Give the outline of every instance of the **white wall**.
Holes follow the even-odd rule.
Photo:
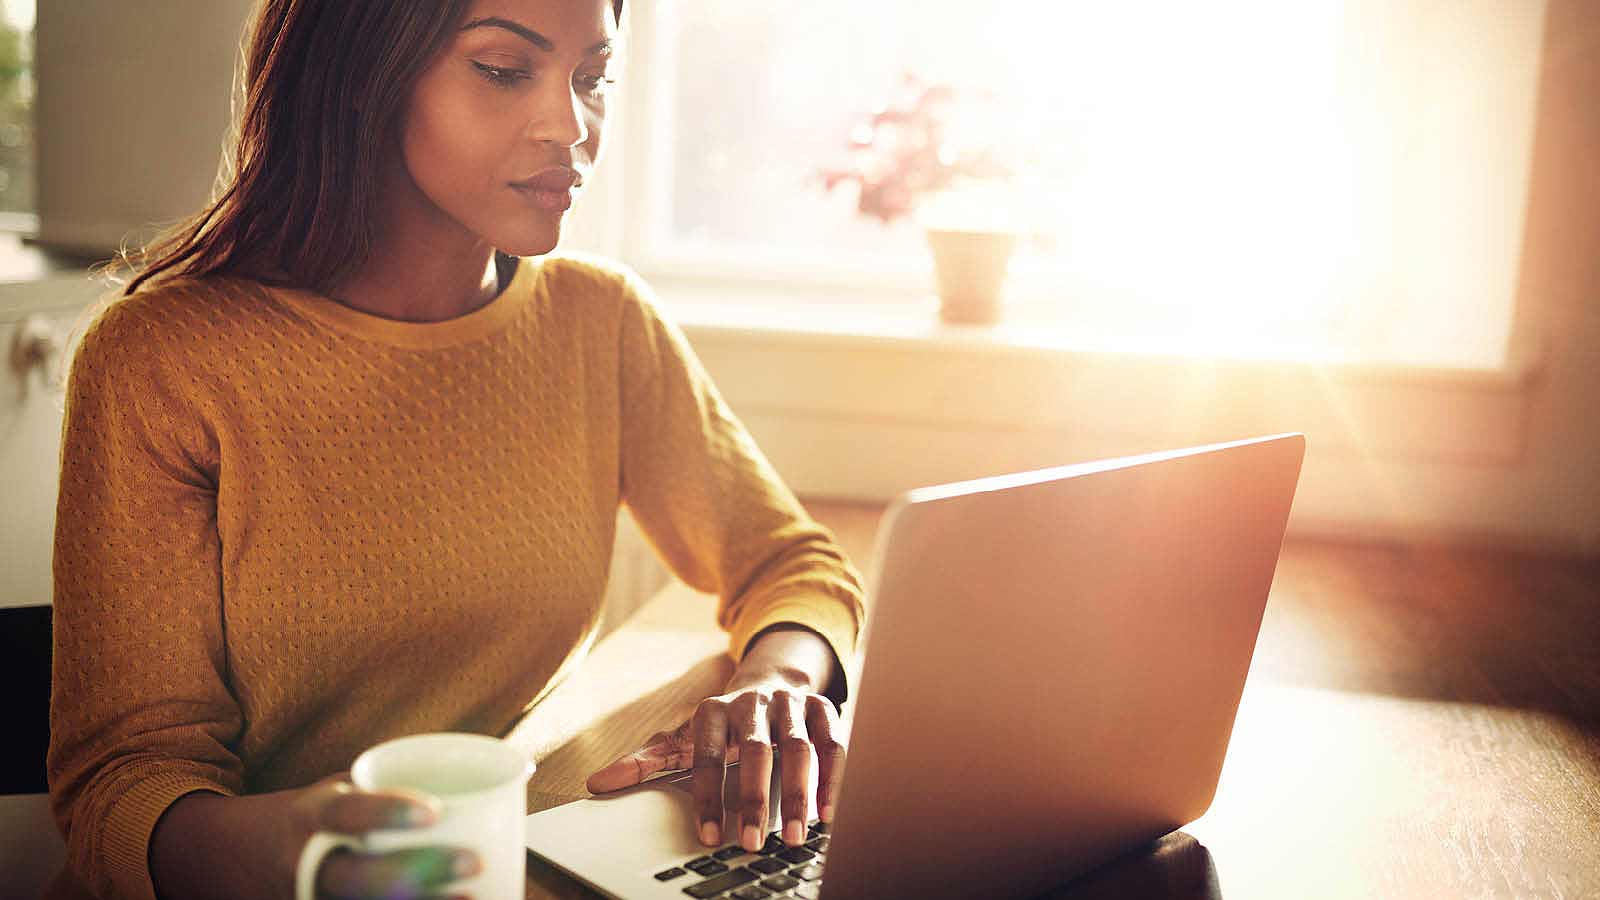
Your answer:
[[[1542,337],[1546,354],[1542,377],[1534,386],[1522,431],[1526,449],[1516,464],[1476,473],[1474,503],[1484,520],[1516,533],[1573,539],[1592,552],[1600,552],[1600,334],[1600,124],[1600,6],[1585,0],[1556,0],[1548,12],[1531,190],[1518,291],[1518,329],[1522,334]]]
[[[252,0],[162,0],[156,4],[115,0],[45,0],[39,4],[36,25],[38,188],[41,240],[60,247],[96,252],[119,246],[127,232],[142,230],[150,223],[177,220],[197,211],[210,196],[230,119],[230,101],[241,32]]]
[[[0,607],[34,605],[49,602],[51,593],[51,559],[60,456],[63,393],[43,366],[21,370],[10,364],[0,368],[0,578]],[[63,337],[93,295],[86,283],[72,278],[66,281],[44,280],[25,285],[0,285],[0,353],[8,357],[26,323],[41,324]]]

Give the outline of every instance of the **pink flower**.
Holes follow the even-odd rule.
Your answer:
[[[853,128],[848,140],[851,164],[847,168],[822,170],[823,187],[830,191],[846,181],[859,184],[858,211],[887,223],[911,213],[918,195],[947,188],[960,178],[1007,178],[1011,173],[987,148],[962,153],[948,141],[947,130],[957,103],[963,99],[952,85],[927,82],[908,72],[896,97]]]

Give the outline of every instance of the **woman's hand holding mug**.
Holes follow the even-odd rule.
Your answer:
[[[481,900],[521,900],[526,890],[526,853],[522,841],[527,782],[534,768],[532,762],[503,740],[476,734],[436,733],[405,737],[379,744],[356,758],[349,783],[335,782],[306,793],[298,804],[301,833],[307,835],[295,865],[295,900],[405,900],[459,895]]]
[[[420,792],[401,788],[369,792],[358,789],[340,774],[300,791],[291,804],[292,849],[285,863],[297,879],[310,879],[310,895],[318,900],[365,900],[369,898],[418,898],[438,896],[445,884],[480,873],[483,863],[470,848],[417,846],[375,853],[343,848],[310,861],[306,852],[314,836],[331,835],[330,846],[360,847],[371,833],[426,828],[437,824],[442,807],[438,800]],[[306,886],[295,884],[300,898],[306,898]]]

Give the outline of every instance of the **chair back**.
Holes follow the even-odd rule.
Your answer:
[[[46,604],[0,608],[0,681],[9,697],[8,739],[0,742],[0,795],[42,793],[47,790],[45,756],[49,741],[49,708],[52,656],[52,606]]]
[[[0,897],[39,897],[63,865],[66,857],[64,841],[54,822],[47,793],[46,754],[49,743],[49,713],[52,655],[52,607],[47,605],[0,607],[0,681],[8,698],[8,738],[0,743],[0,872],[5,872]]]

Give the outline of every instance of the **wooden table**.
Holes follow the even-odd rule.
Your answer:
[[[1283,552],[1217,796],[1209,812],[1181,833],[1049,894],[1053,897],[1600,897],[1600,562],[1439,549],[1292,540]],[[690,715],[698,699],[719,692],[731,669],[725,635],[714,626],[712,600],[675,584],[593,649],[583,667],[521,722],[510,737],[540,761],[528,794],[531,811],[585,797],[587,774]],[[881,508],[813,503],[811,513],[834,530],[853,559],[866,562]],[[594,894],[530,856],[528,898],[592,898]]]

